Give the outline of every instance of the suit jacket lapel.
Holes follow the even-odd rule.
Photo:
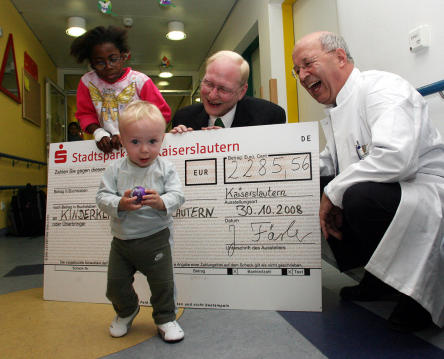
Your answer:
[[[196,122],[196,128],[200,129],[200,128],[204,127],[208,127],[208,124],[209,116],[205,111],[205,109],[203,105],[202,104],[202,108],[201,112],[197,115],[195,120]]]
[[[245,108],[244,97],[237,104],[237,105],[233,121],[231,127],[238,127],[247,126],[250,121],[249,117],[248,116],[248,112]]]

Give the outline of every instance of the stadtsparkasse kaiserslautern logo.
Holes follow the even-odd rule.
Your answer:
[[[58,149],[55,153],[54,160],[55,163],[66,163],[67,159],[67,151],[63,149],[63,144],[60,144],[59,147],[59,151]]]

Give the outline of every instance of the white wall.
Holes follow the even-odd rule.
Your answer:
[[[355,59],[356,66],[361,70],[376,69],[389,71],[399,74],[410,82],[417,88],[444,79],[444,27],[443,23],[444,5],[444,0],[371,0],[337,0],[339,28],[342,35],[346,40]],[[410,53],[409,48],[408,35],[409,31],[418,26],[428,24],[431,29],[431,44],[430,48],[420,53]],[[437,94],[425,97],[430,107],[430,113],[432,120],[444,135],[444,100]]]
[[[336,0],[297,0],[293,7],[294,31],[295,41],[312,32],[323,30],[339,33],[337,15]],[[297,80],[299,121],[317,121],[325,117],[324,106],[313,99],[304,88],[300,84]],[[320,150],[325,147],[325,138],[321,128],[319,127]]]
[[[444,12],[444,0],[438,0],[332,0],[298,0],[294,6],[294,16],[295,38],[298,39],[301,35],[318,30],[334,30],[334,22],[337,21],[338,32],[344,37],[348,44],[356,66],[362,71],[372,69],[384,70],[396,73],[408,80],[417,88],[444,79],[444,28],[442,16]],[[408,34],[411,29],[427,23],[431,28],[431,45],[429,49],[420,53],[413,53],[409,52]],[[431,119],[444,135],[444,100],[437,94],[425,97],[429,104]],[[320,113],[314,113],[320,108],[309,98],[305,98],[299,91],[300,115],[303,121],[314,121],[324,116]],[[337,13],[332,9],[337,6]]]
[[[283,37],[282,4],[281,6],[282,0],[270,0],[268,7],[268,27],[269,35],[268,39],[269,43],[269,51],[268,55],[270,58],[270,74],[264,74],[262,75],[269,76],[264,84],[266,84],[268,89],[268,79],[272,78],[277,79],[278,101],[279,105],[287,111],[286,83],[285,66],[285,60],[284,56],[285,52]]]

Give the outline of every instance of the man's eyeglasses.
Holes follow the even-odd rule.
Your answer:
[[[103,70],[107,65],[107,64],[111,67],[112,67],[116,66],[119,61],[122,60],[123,57],[121,56],[113,55],[106,60],[93,61],[92,64],[95,70]]]
[[[325,52],[322,52],[321,54],[308,59],[305,59],[301,65],[295,65],[291,71],[293,78],[298,79],[299,77],[299,73],[301,69],[306,70],[311,70],[312,66],[317,62],[318,58],[324,54],[328,54],[336,51],[336,49]]]
[[[201,80],[201,86],[205,88],[210,91],[211,91],[214,89],[221,95],[226,96],[234,94],[237,90],[230,89],[223,86],[217,86],[213,83],[205,79]]]

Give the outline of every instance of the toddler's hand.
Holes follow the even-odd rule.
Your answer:
[[[139,203],[136,203],[137,197],[138,196],[135,196],[131,197],[131,192],[133,191],[129,189],[124,192],[124,194],[121,198],[118,206],[118,210],[123,211],[133,211],[141,208],[143,204]]]
[[[142,197],[143,199],[141,203],[141,204],[149,206],[155,209],[164,211],[166,208],[163,201],[160,196],[155,190],[149,189],[145,189],[146,194]]]

